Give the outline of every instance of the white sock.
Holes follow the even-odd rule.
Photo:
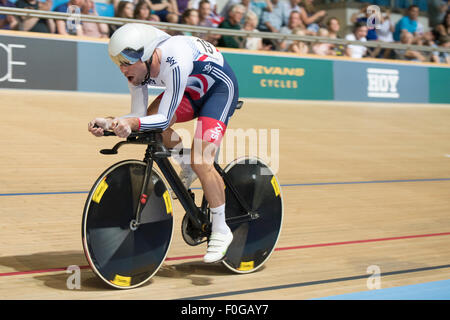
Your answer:
[[[230,230],[228,226],[225,221],[225,204],[215,208],[210,208],[211,212],[212,224],[212,232],[218,232],[224,234],[228,233]]]

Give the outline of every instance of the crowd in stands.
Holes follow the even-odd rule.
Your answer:
[[[342,22],[335,17],[330,17],[325,10],[317,10],[313,0],[229,0],[219,13],[216,0],[112,0],[115,17],[152,21],[156,21],[206,27],[300,35],[311,35],[332,38],[339,38]],[[363,6],[360,12],[355,13],[351,18],[353,25],[352,32],[345,36],[346,40],[390,42],[450,48],[450,0],[428,0],[428,13],[430,25],[430,32],[419,21],[419,7],[415,5],[408,6],[405,14],[396,24],[392,23],[389,10],[383,10],[376,29],[367,10],[368,3]],[[209,33],[200,34],[168,30],[172,35],[183,34],[201,37],[220,47],[241,48],[252,50],[271,50],[291,52],[301,55],[307,54],[345,56],[356,58],[367,57],[441,63],[450,63],[450,54],[435,51],[393,50],[357,45],[337,45],[321,42],[312,42],[268,39],[257,37],[243,37],[214,35]],[[119,26],[92,22],[68,23],[64,20],[46,19],[8,15],[0,15],[0,29],[5,29],[76,35],[109,38]],[[94,0],[70,0],[53,8],[52,0],[14,0],[0,0],[0,6],[13,7],[61,12],[69,12],[75,8],[80,14],[98,15]]]

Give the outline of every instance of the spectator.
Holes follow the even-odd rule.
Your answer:
[[[340,30],[340,24],[339,20],[335,17],[330,17],[332,18],[329,18],[326,24],[328,32],[328,37],[332,38],[334,39],[339,38],[338,34]]]
[[[63,35],[77,35],[79,36],[83,35],[82,25],[78,23],[69,23],[69,20],[55,20],[56,26],[56,33]],[[84,5],[85,0],[69,0],[69,1],[58,6],[53,10],[56,12],[66,13],[71,12],[69,13],[74,13],[81,9]],[[70,9],[74,7],[76,9]]]
[[[257,27],[259,20],[258,22],[258,17],[255,12],[249,11],[248,11],[245,16],[243,30],[254,32],[258,32]],[[262,48],[262,39],[258,37],[247,37],[245,41],[245,48],[251,50],[261,50]]]
[[[426,46],[437,48],[438,46],[435,44],[434,37],[433,33],[430,31],[424,34],[421,45]],[[425,57],[425,61],[431,62],[438,63],[440,62],[439,56],[439,52],[435,51],[425,51],[421,54]]]
[[[152,19],[152,13],[151,4],[149,1],[141,0],[136,5],[133,12],[133,18],[138,20],[142,20],[149,21]],[[156,21],[159,21],[159,17],[155,15],[154,16],[156,17]]]
[[[387,42],[394,42],[393,35],[394,29],[395,27],[390,18],[390,10],[386,10],[381,16],[381,19],[379,29],[376,29],[377,34],[380,41]]]
[[[316,11],[316,10],[313,3],[314,0],[304,0],[304,7],[303,5],[304,10],[301,11],[302,19],[303,22],[306,26],[308,28],[306,29],[315,33],[319,30],[319,24],[324,17],[326,16],[327,12],[324,10]]]
[[[308,46],[309,45],[304,42],[300,40],[294,40],[290,46],[289,47],[289,52],[300,54],[300,55],[307,54],[309,50]],[[303,29],[299,28],[297,28],[293,30],[293,34],[295,35],[304,36],[306,35],[306,33]]]
[[[418,25],[419,7],[415,5],[410,5],[407,11],[407,15],[402,17],[397,23],[395,27],[395,30],[393,36],[395,41],[400,41],[401,35],[403,33],[410,33],[415,36],[417,36],[416,31],[417,33]]]
[[[354,24],[358,22],[362,22],[366,24],[368,26],[368,30],[366,38],[369,41],[373,41],[378,39],[378,38],[375,26],[370,28],[368,23],[369,19],[372,14],[372,12],[367,10],[369,6],[369,4],[365,4],[362,8],[359,13],[355,13],[351,16],[350,21],[350,22]],[[375,25],[375,21],[370,21]]]
[[[218,26],[214,20],[213,19],[213,14],[211,10],[211,5],[209,1],[207,0],[202,0],[199,4],[199,10],[198,8],[199,17],[199,21],[198,25],[201,26],[206,27],[210,27],[210,28]],[[204,33],[200,35],[201,38],[213,44],[213,45],[217,45],[219,38],[220,40],[220,35],[214,34],[206,34]]]
[[[274,51],[278,50],[277,42],[274,39],[264,38],[262,40],[262,50],[265,51]]]
[[[181,23],[188,25],[195,26],[197,26],[199,22],[199,19],[198,10],[194,9],[188,9],[186,10],[185,10],[181,18]],[[185,31],[184,30],[183,35],[194,36],[198,36],[197,34],[193,33],[190,31]]]
[[[297,12],[301,12],[303,10],[299,5],[302,0],[289,0],[283,3],[287,6],[289,14],[286,18],[287,19],[283,22],[285,26],[286,25],[287,25],[289,21],[290,14],[295,11]]]
[[[109,32],[108,25],[104,23],[99,23],[84,21],[82,24],[82,29],[83,35],[90,37],[99,38],[108,38]],[[85,1],[81,10],[81,14],[87,15],[98,16],[95,6],[94,0],[85,0]]]
[[[212,27],[218,27],[220,23],[224,22],[224,18],[217,14],[215,9],[216,7],[216,0],[195,0],[196,1],[192,4],[192,8],[199,10],[199,16],[201,21],[205,21],[201,19],[201,4],[205,1],[207,1],[209,4],[208,16],[207,16],[212,25]],[[202,9],[205,10],[207,9]]]
[[[321,55],[333,55],[333,45],[329,43],[319,42],[315,42],[311,47],[311,49],[314,54]],[[328,30],[324,28],[320,28],[317,34],[317,36],[323,37],[327,37],[330,35],[329,34]]]
[[[285,34],[292,34],[293,30],[297,28],[301,29],[306,30],[306,29],[303,23],[302,24],[301,16],[299,11],[291,11],[290,15],[289,16],[288,24],[280,29],[280,33]],[[287,51],[292,43],[292,40],[282,40],[284,41],[280,41],[279,46],[280,50],[285,51]]]
[[[264,11],[259,29],[262,31],[266,31],[271,32],[278,33],[283,25],[284,21],[286,20],[289,15],[289,8],[280,0],[271,0],[272,8],[272,12]]]
[[[208,1],[210,4],[211,13],[215,15],[217,15],[217,5],[216,0],[208,0]],[[190,3],[190,7],[196,9],[200,11],[200,3],[204,1],[205,0],[192,0],[188,3]]]
[[[366,23],[361,22],[357,22],[354,26],[353,31],[353,33],[349,34],[345,37],[346,40],[353,41],[360,41],[365,42],[367,41],[366,37],[368,30]],[[357,45],[348,45],[346,49],[346,55],[353,58],[361,58],[365,56],[367,52],[367,48],[365,46]]]
[[[133,2],[127,1],[120,1],[117,6],[117,10],[115,12],[115,17],[120,18],[134,19],[134,6]],[[119,25],[109,24],[110,36],[121,26]]]
[[[394,42],[393,35],[394,29],[395,27],[390,18],[390,10],[385,10],[381,16],[381,19],[379,29],[376,29],[377,34],[378,36],[378,40],[380,41],[389,43]],[[391,58],[392,53],[392,49],[390,49],[382,48],[378,56],[380,58]]]
[[[167,22],[167,16],[169,13],[173,13],[177,14],[177,12],[175,12],[175,9],[172,3],[167,0],[151,0],[151,7],[154,11],[153,13],[159,17],[160,21]]]
[[[187,9],[191,9],[192,8],[191,1],[189,0],[177,0],[173,2],[174,9],[174,13],[175,13],[178,15],[182,15]]]
[[[422,62],[426,60],[426,58],[419,51],[411,50],[400,49],[396,49],[394,50],[398,59],[412,61],[417,61]],[[414,38],[413,34],[409,32],[403,32],[402,31],[400,40],[401,44],[409,45],[413,44]]]
[[[55,31],[55,23],[53,19],[45,19],[30,17],[22,16],[19,18],[22,24],[19,28],[20,30],[33,32],[54,33]],[[17,8],[27,9],[42,10],[49,11],[52,5],[51,1],[41,2],[38,0],[17,0],[15,4]]]
[[[17,19],[16,17],[12,15],[8,15],[0,14],[0,29],[7,30],[14,30],[18,29],[19,24]],[[12,7],[12,8],[16,7],[14,3],[13,3],[8,0],[0,0],[0,7]]]
[[[270,2],[270,0],[266,0],[263,2],[256,2],[252,0],[241,0],[240,4],[244,6],[245,8],[245,12],[244,17],[241,22],[243,24],[244,22],[246,13],[250,12],[250,11],[256,14],[258,19],[259,20],[262,15],[264,9],[268,7],[268,11],[272,11],[272,6]]]
[[[222,22],[219,26],[219,28],[223,28],[230,29],[240,30],[241,28],[240,22],[245,11],[245,9],[241,4],[237,4],[232,6],[228,14],[228,18]],[[229,36],[221,36],[218,42],[218,46],[225,47],[235,48],[239,48],[241,43],[243,42],[243,39],[239,37]]]
[[[436,26],[433,32],[434,32],[435,36],[438,40],[440,43],[440,38],[443,37],[450,35],[450,11],[445,14],[444,18],[440,24]]]
[[[208,27],[215,27],[215,26],[212,20],[212,16],[211,5],[210,1],[206,0],[202,0],[199,4],[198,6],[199,20],[198,24],[199,26]]]
[[[330,17],[332,18],[329,18],[326,24],[327,25],[328,37],[334,39],[340,38],[339,35],[340,28],[340,24],[339,20],[335,17]],[[343,56],[345,53],[345,48],[343,45],[337,44],[332,44],[330,54],[332,55],[339,56]]]
[[[449,10],[450,9],[449,5],[450,1],[448,0],[428,0],[428,10],[429,26],[434,29],[437,25],[441,23],[445,16],[448,9]]]
[[[440,45],[438,46],[449,49],[450,47],[450,36],[446,35],[448,36],[440,37]],[[448,53],[444,52],[440,52],[439,55],[440,64],[441,63],[443,63],[450,64],[450,56]]]

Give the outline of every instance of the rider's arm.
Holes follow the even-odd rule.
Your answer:
[[[132,84],[128,83],[129,88],[131,96],[131,109],[130,113],[121,117],[122,118],[137,118],[145,116],[147,114],[148,98],[148,89],[147,85],[141,86],[133,86]]]
[[[166,85],[166,89],[159,106],[157,114],[141,117],[139,119],[140,123],[139,128],[140,131],[144,131],[153,128],[161,128],[164,130],[168,128],[171,120],[176,110],[182,99],[187,83],[188,78],[193,68],[192,58],[187,58],[190,56],[186,54],[183,58],[174,54],[168,58],[162,57],[161,67],[162,77]],[[177,52],[187,52],[180,49]]]

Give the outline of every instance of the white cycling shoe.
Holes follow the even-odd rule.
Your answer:
[[[212,263],[217,262],[221,260],[225,257],[227,250],[233,239],[233,234],[229,229],[227,234],[216,232],[212,232],[208,243],[207,252],[203,259],[205,263]]]

